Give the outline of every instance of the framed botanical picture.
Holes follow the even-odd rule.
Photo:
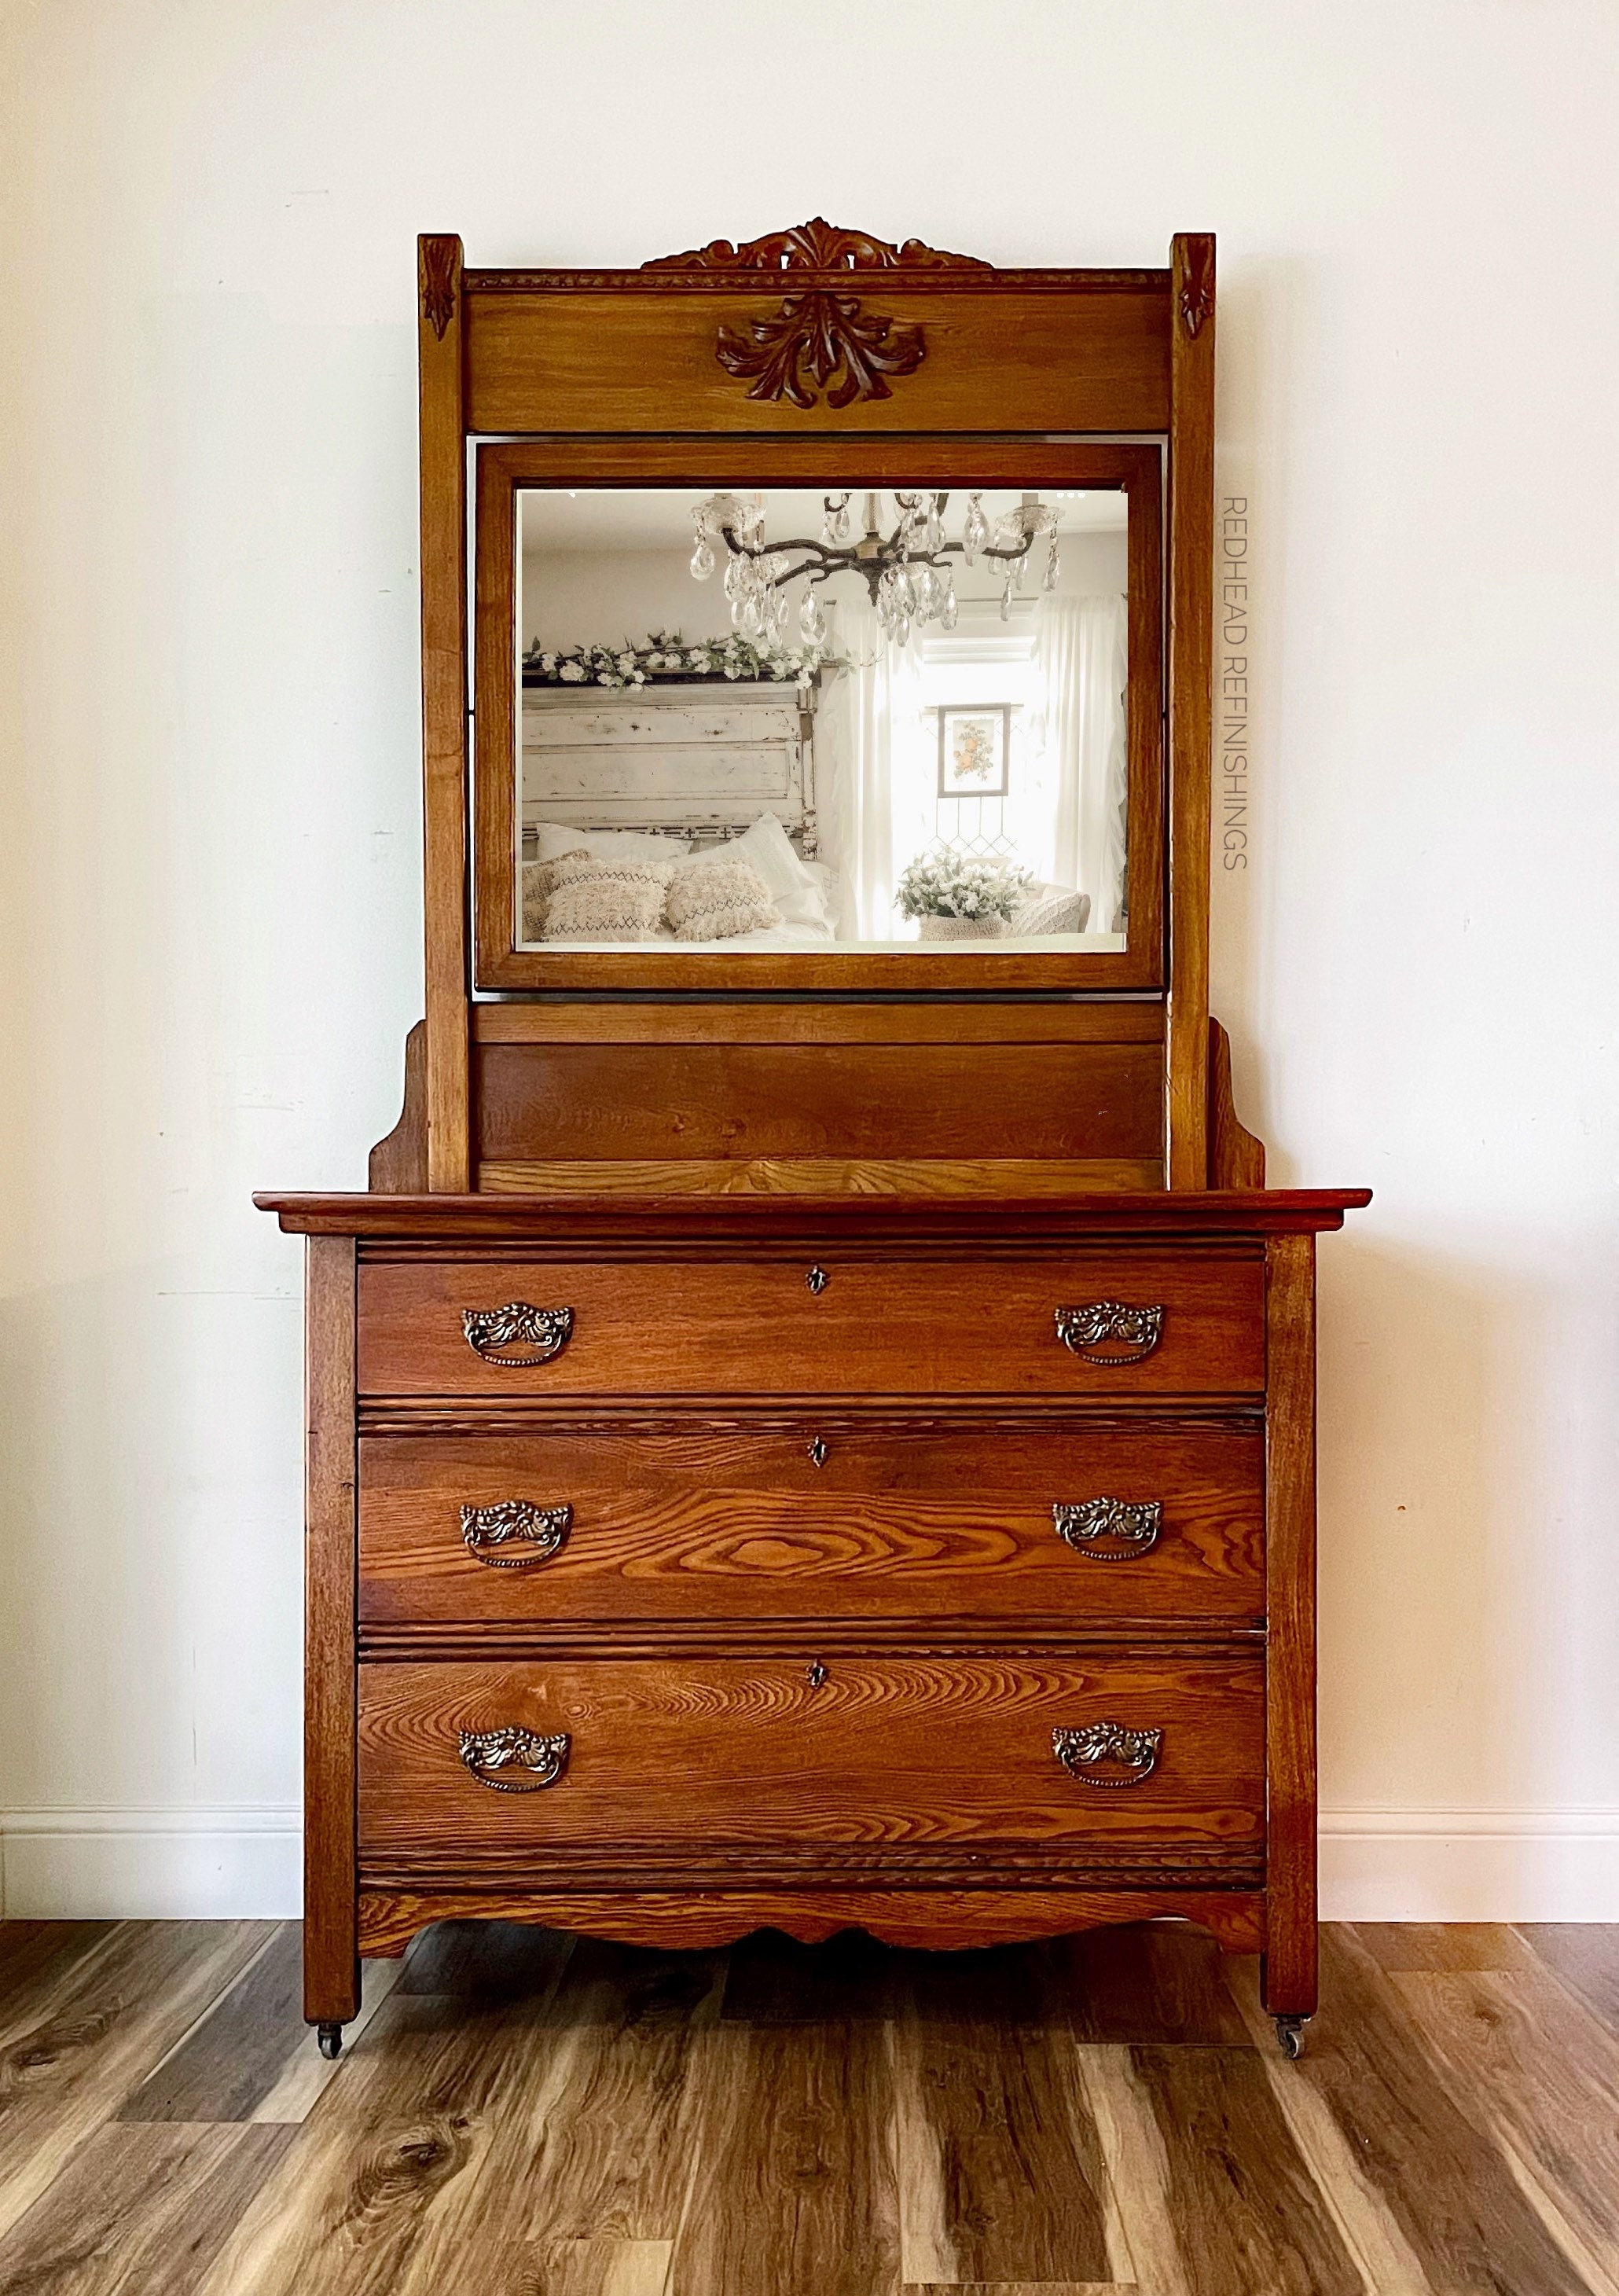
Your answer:
[[[1003,797],[1008,794],[1010,703],[1003,704],[943,706],[937,711],[939,729],[938,794],[941,798]]]

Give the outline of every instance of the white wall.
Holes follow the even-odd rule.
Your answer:
[[[1322,1249],[1323,1726],[1330,1902],[1339,1911],[1619,1915],[1619,1339],[1614,1242],[1615,742],[1615,11],[1607,0],[1364,0],[1353,10],[1178,0],[824,0],[811,23],[781,0],[687,8],[544,0],[61,0],[4,12],[4,1345],[0,1777],[11,1910],[283,1910],[295,1901],[299,1572],[298,1250],[248,1208],[252,1185],[356,1185],[397,1107],[401,1035],[419,1010],[413,234],[458,227],[476,263],[621,263],[815,213],[1016,263],[1159,263],[1173,228],[1214,228],[1222,243],[1220,482],[1247,500],[1254,554],[1248,867],[1217,875],[1215,980],[1247,1115],[1270,1139],[1276,1180],[1375,1185],[1377,1205]],[[890,115],[924,136],[938,164],[897,165]]]

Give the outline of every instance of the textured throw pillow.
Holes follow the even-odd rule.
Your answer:
[[[678,939],[689,941],[724,939],[779,924],[781,918],[764,878],[754,863],[736,850],[734,842],[711,856],[694,857],[677,864],[668,886],[665,914]]]
[[[727,855],[744,857],[756,867],[782,923],[825,929],[830,920],[821,884],[799,856],[779,817],[765,811],[741,835],[731,840],[724,849]]]
[[[548,865],[553,878],[544,912],[543,936],[545,940],[626,941],[656,938],[670,875],[668,865],[634,860],[601,861],[583,851],[560,857]]]
[[[588,857],[580,846],[559,857],[522,864],[522,940],[526,943],[537,942],[544,937],[545,918],[551,898],[556,887],[558,865],[561,860]]]
[[[1010,929],[1017,936],[1077,934],[1084,931],[1090,910],[1090,896],[1057,885],[1041,884],[1034,887],[1015,912]]]

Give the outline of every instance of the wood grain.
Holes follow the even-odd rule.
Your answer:
[[[491,1193],[563,1198],[607,1194],[766,1194],[898,1196],[1022,1197],[1156,1189],[1162,1185],[1163,1166],[1157,1160],[765,1158],[732,1160],[724,1159],[485,1161],[477,1166],[476,1186]]]
[[[478,1046],[565,1044],[667,1045],[992,1045],[1164,1044],[1165,1006],[1158,995],[1124,1000],[1035,999],[929,1002],[868,997],[855,1002],[651,1002],[626,998],[609,1002],[480,1002],[472,1008],[473,1037]]]
[[[1267,1655],[1267,1770],[1270,1795],[1267,1947],[1263,1997],[1270,2011],[1309,2016],[1317,1997],[1316,1898],[1317,1866],[1315,1620],[1315,1330],[1313,1240],[1307,1237],[1272,1238],[1267,1248],[1267,1570],[1269,1630]]]
[[[427,1150],[427,1023],[418,1021],[406,1035],[404,1056],[404,1087],[402,1113],[394,1129],[372,1148],[368,1164],[368,1186],[373,1191],[399,1193],[426,1193],[429,1185]]]
[[[1247,2031],[1223,1979],[1221,1952],[1213,1936],[1183,1923],[1160,1922],[1103,1928],[1055,1941],[1047,1950],[1052,1974],[1051,2013],[1067,2014],[1073,2034],[1083,2043],[1239,2046],[1248,2045]]]
[[[236,1982],[125,2103],[118,2117],[128,2122],[227,2122],[249,2120],[284,2073],[288,2061],[303,2038],[301,1926],[290,1922],[280,1925]]]
[[[1323,2099],[1369,2186],[1377,2194],[1434,2290],[1534,2291],[1537,2296],[1589,2296],[1587,2284],[1525,2196],[1508,2160],[1472,2120],[1450,2073],[1416,2030],[1401,1993],[1348,1931],[1334,1929],[1325,1932],[1323,1966],[1326,2013],[1312,2029],[1305,2058],[1295,2074]]]
[[[696,2065],[696,2169],[669,2283],[668,2296],[755,2296],[765,2289],[788,2296],[886,2296],[894,2287],[899,2247],[886,2049],[881,2028],[871,2021],[829,2017],[797,2030],[775,2024],[717,2023],[700,2037]]]
[[[1226,1030],[1212,1018],[1209,1023],[1209,1088],[1208,1139],[1209,1185],[1217,1188],[1263,1188],[1265,1174],[1265,1150],[1263,1143],[1242,1126],[1236,1113],[1232,1095],[1231,1044]]]
[[[931,1949],[1008,1944],[1062,1935],[1092,1925],[1146,1921],[1163,1915],[1202,1923],[1231,1952],[1256,1953],[1263,1938],[1263,1898],[1257,1888],[1198,1890],[1178,1886],[1036,1887],[1022,1878],[1015,1888],[979,1880],[971,1887],[724,1889],[641,1887],[593,1891],[568,1885],[496,1889],[380,1888],[361,1892],[361,1935],[368,1954],[400,1955],[429,1923],[462,1920],[550,1923],[586,1934],[667,1949],[701,1949],[731,1943],[767,1927],[809,1944],[857,1928],[892,1946]]]
[[[466,631],[466,467],[463,395],[465,298],[461,289],[462,248],[457,238],[424,236],[418,241],[421,496],[421,631],[423,750],[424,890],[428,1185],[434,1190],[459,1192],[469,1185],[470,1054],[468,1025]],[[448,319],[441,329],[427,309],[429,276],[442,274],[451,299]]]
[[[651,284],[642,272],[552,277],[551,288],[511,294],[478,283],[501,275],[474,274],[468,308],[468,430],[485,432],[617,431],[646,434],[648,477],[658,474],[657,453],[670,430],[770,435],[784,441],[826,424],[823,407],[806,414],[788,402],[755,400],[716,364],[714,348],[722,325],[746,336],[750,321],[780,308],[781,278]],[[1133,287],[1089,288],[1083,272],[976,280],[977,293],[964,293],[925,275],[891,275],[860,287],[867,305],[941,347],[884,399],[866,398],[838,413],[839,446],[847,455],[863,432],[1022,430],[1033,432],[1160,431],[1168,422],[1168,297],[1157,273]],[[914,450],[897,470],[892,447],[883,457],[884,482],[915,483]],[[869,451],[856,476],[877,482]],[[843,292],[852,284],[841,270],[827,275]],[[934,473],[942,441],[930,444],[928,471]],[[806,273],[790,282],[795,290],[815,283]]]
[[[354,1243],[340,1238],[312,1238],[307,1250],[307,1331],[305,1765],[305,2013],[309,2021],[347,2022],[359,2006],[356,1905],[356,1443],[355,1429],[356,1268]]]
[[[1169,1003],[1167,1056],[1168,1171],[1172,1189],[1208,1186],[1208,931],[1212,725],[1214,377],[1214,242],[1211,235],[1182,234],[1172,242],[1173,289],[1178,313],[1172,326],[1168,539]],[[1208,285],[1208,313],[1194,332],[1183,323],[1178,307],[1194,273]]]
[[[1263,1677],[1256,1659],[1112,1657],[1040,1664],[988,1659],[836,1660],[819,1684],[806,1678],[806,1663],[732,1660],[495,1665],[372,1663],[363,1670],[359,1733],[361,1867],[370,1886],[409,1872],[468,1885],[524,1877],[531,1887],[624,1873],[627,1856],[647,1886],[656,1884],[658,1845],[691,1877],[753,1844],[778,1879],[809,1860],[815,1878],[895,1852],[912,1876],[956,1881],[964,1853],[990,1877],[992,1845],[1046,1872],[1156,1854],[1165,1866],[1257,1857],[1263,1840]],[[461,1732],[507,1726],[571,1735],[567,1773],[553,1787],[520,1794],[490,1792],[469,1775],[456,1756]],[[1164,1732],[1157,1767],[1141,1786],[1089,1792],[1052,1756],[1052,1728],[1103,1719]]]
[[[1024,1953],[1003,1952],[908,1961],[894,2043],[904,2282],[1003,2282],[1112,2278],[1106,2235],[1101,2149],[1041,1962]]]
[[[1330,2205],[1311,2181],[1255,2051],[1237,2049],[1143,2046],[1129,2051],[1131,2076],[1156,2127],[1167,2171],[1165,2195],[1187,2282],[1203,2296],[1363,2296],[1364,2283],[1337,2228]]]
[[[45,2192],[61,2162],[118,2109],[266,1942],[268,1925],[247,1923],[118,1924],[97,1946],[37,1975],[0,2003],[0,2233],[15,2224]]]
[[[1086,1250],[997,1263],[980,1259],[875,1265],[839,1259],[831,1247],[813,1256],[828,1278],[818,1295],[808,1287],[808,1258],[733,1265],[718,1261],[563,1262],[538,1269],[519,1261],[364,1266],[359,1275],[358,1376],[362,1391],[372,1395],[700,1394],[766,1390],[800,1395],[1037,1393],[1062,1396],[1255,1391],[1263,1386],[1263,1265],[1256,1256]],[[467,1343],[462,1316],[511,1301],[572,1309],[572,1335],[555,1359],[531,1369],[489,1364]],[[1125,1363],[1092,1362],[1062,1346],[1053,1320],[1057,1308],[1108,1300],[1163,1308],[1161,1338],[1144,1359]]]
[[[1154,1161],[1161,1156],[1161,1054],[1151,1043],[1061,1045],[487,1045],[478,1047],[476,1157],[479,1163],[567,1160],[1045,1159]]]
[[[809,1423],[791,1433],[363,1439],[360,1447],[360,1619],[368,1625],[433,1620],[616,1620],[633,1626],[692,1618],[816,1622],[931,1618],[1081,1622],[1108,1619],[1251,1621],[1263,1611],[1262,1439],[1257,1429],[1172,1434],[1033,1431],[1029,1437],[820,1433]],[[478,1560],[462,1536],[462,1507],[491,1508],[514,1497],[573,1510],[564,1546],[532,1569],[501,1569]],[[1152,1547],[1114,1562],[1093,1560],[1057,1536],[1052,1505],[1099,1496],[1158,1503],[1162,1526]]]
[[[1610,2033],[1619,2038],[1619,1931],[1608,1923],[1518,1924],[1518,1934]]]
[[[220,2126],[114,2126],[97,2128],[73,2154],[40,2198],[0,2242],[0,2296],[136,2296],[136,2292],[162,2291],[162,2296],[192,2296],[233,2226],[286,2152],[295,2133],[291,2128]]]

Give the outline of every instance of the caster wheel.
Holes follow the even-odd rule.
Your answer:
[[[1299,2061],[1304,2050],[1304,2027],[1308,2021],[1305,2017],[1288,2014],[1277,2014],[1274,2019],[1279,2044],[1284,2056],[1292,2062]]]
[[[342,2025],[336,2022],[321,2022],[317,2029],[318,2047],[323,2058],[334,2062],[339,2055],[342,2046]]]

